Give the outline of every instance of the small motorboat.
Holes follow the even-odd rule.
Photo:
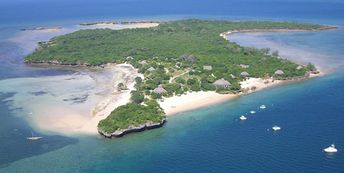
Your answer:
[[[242,114],[240,117],[241,122],[242,121],[247,120],[247,117],[243,116]]]
[[[281,127],[275,125],[275,126],[272,127],[272,130],[277,131],[281,130]]]
[[[254,110],[250,111],[251,114],[255,114],[256,112],[257,111],[252,111]]]
[[[266,109],[266,106],[265,105],[261,105],[260,108],[261,109]]]
[[[331,144],[330,146],[322,150],[325,152],[328,153],[335,153],[339,150],[336,149],[334,144]]]

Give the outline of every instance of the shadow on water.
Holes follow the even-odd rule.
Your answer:
[[[48,135],[43,135],[33,131],[23,119],[11,115],[11,110],[7,108],[8,102],[4,100],[13,94],[8,94],[0,93],[0,114],[1,118],[0,125],[0,139],[1,143],[0,152],[0,167],[6,167],[10,163],[14,161],[33,156],[56,150],[71,144],[75,144],[79,141],[77,139],[55,135],[50,136]],[[25,138],[32,136],[31,132],[35,135],[44,137],[40,140],[36,141],[30,141]]]

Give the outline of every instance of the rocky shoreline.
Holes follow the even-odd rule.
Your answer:
[[[146,124],[141,124],[137,126],[134,126],[132,125],[125,129],[119,129],[111,133],[103,131],[98,128],[98,133],[106,138],[119,137],[123,137],[123,136],[131,133],[140,132],[147,130],[149,130],[162,127],[167,121],[166,117],[161,120],[162,121],[157,123],[149,122],[144,123]]]

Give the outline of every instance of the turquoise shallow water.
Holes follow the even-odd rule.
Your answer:
[[[268,47],[274,50],[278,50],[281,56],[292,60],[301,63],[306,63],[310,62],[315,63],[319,67],[326,72],[333,72],[338,70],[340,71],[343,67],[343,56],[342,58],[344,44],[343,40],[344,36],[343,24],[341,20],[335,25],[339,26],[339,29],[320,32],[315,32],[297,33],[293,32],[289,33],[266,33],[244,34],[236,34],[229,36],[230,40],[238,43],[245,46],[252,46],[260,48]],[[319,21],[323,23],[326,23],[326,21]]]
[[[234,172],[274,172],[278,171],[297,172],[301,170],[305,172],[343,172],[343,156],[341,152],[333,156],[324,154],[321,149],[330,143],[335,142],[341,151],[344,137],[340,131],[344,122],[342,114],[343,107],[331,103],[343,100],[344,95],[337,86],[338,83],[343,85],[344,81],[336,76],[328,77],[267,90],[243,97],[233,102],[224,103],[216,106],[212,106],[171,118],[166,127],[145,133],[130,135],[119,140],[105,140],[101,138],[87,137],[81,137],[77,144],[69,145],[64,148],[18,161],[3,169],[7,172],[25,171],[34,172],[107,172],[111,171],[118,172],[223,172],[230,170]],[[263,111],[258,111],[256,115],[249,116],[249,120],[243,123],[238,121],[238,115],[245,113],[254,108],[258,108],[263,102],[268,108]],[[284,129],[276,134],[266,130],[276,123]],[[322,93],[327,89],[327,94]],[[333,100],[330,104],[328,100]]]
[[[344,147],[343,122],[344,80],[342,67],[344,50],[343,14],[344,6],[341,1],[256,1],[252,0],[242,1],[207,1],[197,2],[193,0],[183,1],[144,1],[140,0],[126,1],[93,1],[58,1],[46,2],[34,0],[34,4],[16,0],[12,2],[1,2],[0,11],[0,79],[27,77],[53,76],[72,73],[56,69],[26,67],[22,62],[23,56],[30,52],[19,45],[8,40],[17,35],[18,28],[41,25],[74,25],[81,21],[101,19],[139,19],[143,18],[170,19],[191,17],[226,19],[263,19],[304,21],[331,24],[340,26],[339,30],[314,33],[295,33],[252,35],[236,35],[235,41],[248,46],[267,46],[280,50],[281,54],[302,61],[313,60],[331,73],[320,78],[265,90],[228,102],[181,114],[170,118],[166,126],[162,128],[138,134],[129,135],[120,139],[108,140],[95,136],[66,137],[59,135],[44,135],[43,140],[31,144],[24,139],[32,132],[37,133],[22,119],[16,116],[8,98],[14,93],[0,93],[0,172],[262,172],[266,173],[271,172],[344,172]],[[238,116],[258,107],[262,104],[268,105],[265,111],[259,110],[245,122],[238,122]],[[340,152],[334,155],[327,155],[320,150],[334,142]],[[276,124],[282,127],[282,131],[275,133],[266,130]]]

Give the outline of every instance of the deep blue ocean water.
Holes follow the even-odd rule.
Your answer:
[[[59,135],[44,135],[43,140],[33,143],[24,140],[32,132],[37,133],[22,119],[14,115],[14,110],[9,106],[11,101],[6,99],[14,93],[0,93],[0,172],[263,172],[319,172],[344,173],[344,72],[342,67],[344,60],[344,5],[342,1],[303,0],[299,1],[287,0],[252,0],[238,1],[228,0],[202,1],[188,0],[184,1],[150,0],[83,1],[79,0],[72,1],[16,0],[2,0],[0,4],[0,80],[11,78],[48,76],[65,74],[70,72],[57,69],[36,68],[25,66],[22,60],[29,51],[8,40],[17,34],[20,28],[39,26],[62,26],[75,25],[79,22],[99,20],[132,20],[141,19],[170,20],[186,18],[203,18],[237,20],[280,20],[313,22],[340,26],[338,30],[314,33],[297,33],[269,34],[236,38],[238,43],[245,38],[242,44],[252,46],[270,46],[293,58],[300,57],[320,63],[330,73],[326,76],[302,82],[265,90],[224,103],[181,114],[170,118],[166,126],[162,128],[142,133],[130,135],[120,139],[108,140],[95,136],[66,137]],[[248,122],[238,122],[238,116],[258,107],[262,104],[268,105],[266,110],[257,110],[257,114],[249,116]],[[322,149],[334,142],[340,151],[333,155],[323,154]],[[282,127],[282,131],[275,133],[268,129],[276,124]]]

